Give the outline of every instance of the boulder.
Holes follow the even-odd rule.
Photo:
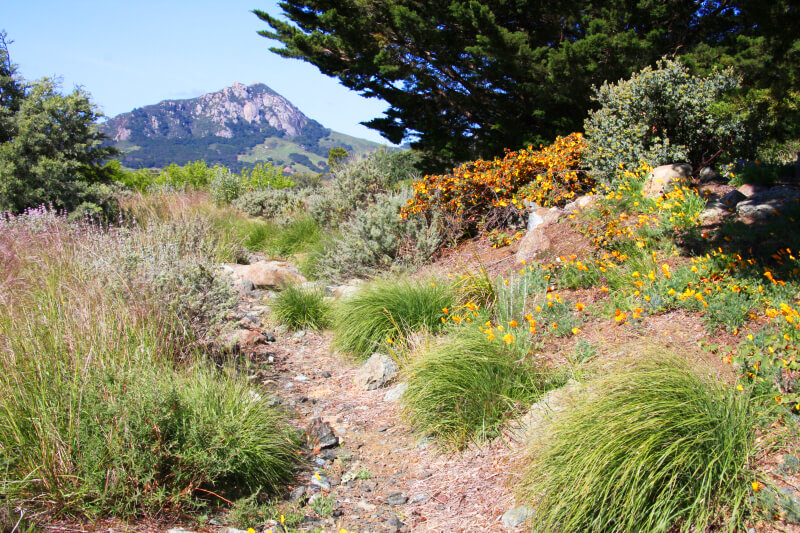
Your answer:
[[[329,423],[325,422],[320,418],[314,418],[306,432],[307,439],[310,447],[322,449],[333,447],[339,445],[339,439],[335,434]]]
[[[719,176],[716,171],[712,168],[707,166],[708,167],[703,167],[700,171],[698,176],[701,182],[704,183],[716,180]]]
[[[648,197],[655,198],[663,195],[676,186],[686,183],[690,178],[692,171],[691,165],[684,163],[676,163],[657,167],[652,170],[647,177],[643,189],[643,194]]]
[[[746,197],[750,197],[754,195],[768,190],[767,186],[752,184],[742,184],[737,190],[746,196]]]
[[[745,200],[740,202],[736,206],[737,214],[741,217],[747,217],[755,219],[764,219],[778,214],[786,207],[790,204],[800,202],[800,190],[784,186],[776,186],[756,193]]]
[[[517,263],[534,259],[536,255],[550,247],[550,241],[544,231],[544,226],[541,226],[527,232],[520,241],[519,247],[516,256]]]
[[[307,281],[305,277],[299,272],[295,266],[287,262],[279,261],[258,261],[249,265],[243,265],[228,263],[221,265],[224,270],[230,272],[235,280],[249,280],[256,287],[261,288],[278,287],[289,284],[301,284]]]
[[[544,227],[557,222],[560,217],[563,213],[558,207],[546,208],[537,207],[530,212],[527,229],[529,231],[541,226]]]
[[[266,343],[267,339],[261,332],[255,329],[245,329],[242,328],[231,331],[223,332],[217,339],[215,343],[219,348],[226,352],[234,353],[247,347],[251,347]]]
[[[734,190],[719,198],[715,203],[714,207],[720,207],[724,209],[730,210],[734,210],[737,204],[747,199],[747,196],[746,196],[738,190]]]
[[[539,401],[532,405],[528,412],[509,426],[509,435],[519,443],[529,442],[530,436],[538,431],[542,430],[543,426],[549,423],[554,415],[563,411],[572,406],[575,397],[580,391],[582,387],[577,381],[570,379],[564,386],[550,391],[541,397]]]
[[[587,208],[592,205],[597,201],[597,195],[587,194],[579,197],[564,206],[563,212],[569,213],[573,213],[581,209]]]
[[[387,383],[391,381],[397,373],[398,367],[395,361],[389,356],[385,354],[375,353],[362,365],[353,380],[354,385],[358,388],[364,390],[373,390],[382,387]]]

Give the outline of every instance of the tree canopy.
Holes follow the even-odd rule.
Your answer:
[[[271,27],[258,33],[283,45],[270,49],[281,56],[305,60],[364,96],[381,98],[390,105],[384,115],[364,123],[392,142],[413,139],[412,146],[425,152],[427,168],[441,168],[470,158],[499,156],[504,149],[550,141],[556,136],[579,130],[592,103],[592,86],[624,78],[665,56],[681,56],[696,72],[708,71],[712,65],[734,66],[744,77],[743,86],[754,92],[747,98],[761,102],[776,117],[788,110],[797,113],[800,78],[800,11],[797,0],[760,1],[744,0],[448,0],[440,2],[409,0],[286,0],[279,3],[288,22],[258,10],[254,13]]]
[[[101,166],[104,160],[118,152],[112,148],[101,145],[105,137],[97,131],[96,120],[100,116],[84,90],[78,89],[64,96],[60,93],[56,82],[48,78],[30,83],[20,77],[10,59],[5,34],[0,32],[0,211],[20,212],[27,208],[47,204],[59,209],[99,212],[110,207],[109,195],[102,184],[110,180],[110,170]]]

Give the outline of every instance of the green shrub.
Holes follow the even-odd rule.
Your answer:
[[[530,464],[524,476],[522,497],[536,505],[538,531],[601,531],[630,532],[705,531],[713,524],[728,530],[743,530],[750,503],[752,474],[747,470],[755,451],[755,433],[756,419],[749,395],[731,387],[701,380],[686,363],[673,357],[647,354],[596,383],[592,393],[573,409],[563,413],[532,452]]]
[[[610,183],[621,169],[634,170],[643,161],[653,166],[684,161],[689,162],[696,170],[707,164],[714,155],[735,145],[739,150],[744,138],[744,127],[741,113],[724,108],[720,101],[724,94],[740,85],[731,71],[715,72],[703,77],[691,75],[686,67],[676,60],[658,61],[656,68],[647,67],[628,80],[604,84],[596,90],[595,99],[600,109],[591,113],[585,123],[587,148],[585,158],[595,178]]]
[[[501,342],[491,341],[475,327],[463,327],[444,337],[438,339],[418,352],[404,371],[409,375],[408,388],[403,398],[404,414],[415,429],[438,439],[447,447],[461,448],[473,440],[482,440],[496,435],[500,424],[511,415],[529,406],[540,393],[544,385],[543,374],[526,358],[520,358],[518,353]]]
[[[441,242],[441,232],[436,217],[429,223],[421,216],[414,216],[404,220],[400,217],[400,210],[411,196],[410,190],[406,189],[400,192],[385,193],[377,196],[372,204],[359,209],[339,228],[340,236],[327,244],[315,260],[319,275],[332,279],[343,279],[370,274],[378,270],[421,263],[431,257]]]
[[[330,312],[330,307],[324,300],[324,296],[321,290],[308,290],[292,285],[283,288],[272,301],[271,306],[272,315],[282,324],[293,330],[306,329],[324,329],[329,324]]]
[[[427,330],[434,333],[442,328],[443,309],[452,306],[453,298],[451,289],[446,285],[433,282],[413,282],[406,280],[387,280],[373,282],[363,287],[358,293],[340,302],[334,314],[334,326],[335,332],[334,345],[339,349],[365,359],[375,350],[386,345],[387,340],[396,340],[411,331]]]
[[[240,177],[224,167],[215,167],[210,186],[210,192],[217,205],[225,205],[229,204],[237,198],[246,190],[245,186]]]
[[[789,175],[793,174],[785,168],[787,165],[764,165],[753,162],[744,165],[734,171],[733,176],[730,180],[731,185],[738,187],[744,184],[750,184],[768,186],[774,185],[780,178],[779,173],[782,171]]]

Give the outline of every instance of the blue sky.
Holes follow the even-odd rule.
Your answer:
[[[314,67],[299,60],[285,59],[267,50],[274,43],[255,33],[268,27],[250,12],[256,8],[278,16],[281,12],[274,0],[159,0],[4,0],[0,25],[14,42],[10,47],[12,61],[18,65],[20,74],[27,79],[58,76],[62,78],[64,91],[80,85],[90,92],[94,101],[108,117],[166,99],[189,98],[230,86],[236,81],[247,84],[263,82],[290,100],[306,115],[335,130],[355,136],[386,143],[377,133],[358,124],[380,115],[386,108],[385,101],[366,99],[338,84],[337,80],[323,75]]]

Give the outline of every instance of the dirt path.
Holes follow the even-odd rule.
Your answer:
[[[359,366],[330,351],[330,334],[289,332],[263,348],[260,356],[274,359],[260,378],[282,401],[283,405],[295,414],[298,425],[307,428],[315,418],[329,424],[339,441],[337,446],[314,449],[312,469],[300,478],[303,495],[296,489],[294,498],[319,498],[318,493],[335,500],[332,516],[314,521],[307,518],[307,527],[341,528],[362,533],[369,531],[511,531],[501,524],[502,513],[514,506],[509,483],[520,450],[501,440],[457,454],[445,454],[434,443],[418,438],[403,421],[398,403],[384,398],[393,385],[372,391],[358,390],[352,383]],[[314,516],[309,506],[306,515]]]

